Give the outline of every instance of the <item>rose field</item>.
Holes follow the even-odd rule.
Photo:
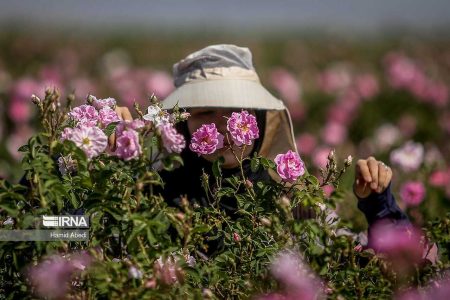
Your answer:
[[[0,33],[0,229],[11,230],[41,229],[41,215],[88,215],[90,220],[88,241],[0,241],[0,299],[208,299],[448,299],[450,291],[450,41],[442,38],[398,36],[364,39],[300,36],[262,38],[196,37],[180,35],[176,38],[141,38],[124,36],[36,35],[21,33]],[[257,154],[251,157],[244,157],[245,148],[260,136],[255,116],[244,110],[227,116],[227,133],[219,132],[214,123],[201,125],[188,143],[176,127],[191,116],[183,108],[163,109],[164,98],[173,91],[172,65],[193,51],[216,43],[231,43],[252,49],[254,63],[262,84],[285,103],[292,118],[298,154],[292,151],[280,153],[272,160]],[[411,223],[403,226],[376,223],[370,230],[353,192],[357,159],[373,156],[391,167],[393,172],[390,189]],[[222,166],[224,160],[218,159],[198,179],[208,198],[208,205],[199,205],[183,196],[176,207],[160,196],[165,184],[160,172],[172,172],[184,164],[180,154],[185,148],[199,155],[208,155],[224,147],[231,147],[241,171],[230,175]],[[260,181],[244,175],[246,166],[254,172],[269,171],[278,176],[278,181]],[[130,108],[133,121],[122,120],[115,110],[118,105]],[[229,198],[235,201],[238,208],[230,216],[220,205]],[[306,209],[312,217],[296,219],[292,212],[299,208]],[[107,145],[114,135],[115,147]],[[213,245],[220,244],[213,253],[209,252]]]

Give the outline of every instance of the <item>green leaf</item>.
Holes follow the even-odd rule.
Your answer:
[[[224,162],[224,158],[222,157],[218,158],[220,159],[215,160],[212,167],[213,175],[217,178],[222,177],[221,166]]]
[[[28,145],[24,145],[20,147],[19,147],[18,151],[21,152],[27,152],[31,149],[30,148]]]
[[[251,171],[255,173],[257,172],[260,166],[260,161],[257,157],[251,159]]]
[[[113,133],[114,133],[116,127],[119,122],[113,122],[108,125],[107,126],[104,130],[105,135],[109,136]]]

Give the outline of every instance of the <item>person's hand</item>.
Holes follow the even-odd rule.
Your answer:
[[[386,165],[382,162],[377,160],[372,156],[366,159],[359,159],[356,165],[356,169],[354,187],[354,192],[358,198],[365,198],[369,196],[372,192],[378,193],[382,193],[389,185],[391,181],[392,177],[392,171],[390,167]]]
[[[115,111],[118,115],[121,120],[127,120],[131,121],[134,119],[133,118],[128,108],[126,107],[121,107],[117,106],[115,109]],[[111,150],[113,151],[115,150],[116,142],[116,138],[115,133],[114,133],[110,135],[109,139],[108,144]]]

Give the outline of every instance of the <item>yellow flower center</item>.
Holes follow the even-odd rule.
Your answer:
[[[85,145],[89,145],[90,143],[90,139],[86,137],[86,138],[83,139],[82,144]]]

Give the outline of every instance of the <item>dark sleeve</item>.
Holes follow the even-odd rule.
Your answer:
[[[406,215],[398,206],[396,202],[395,198],[391,190],[391,184],[389,184],[388,188],[383,192],[379,194],[372,192],[368,197],[364,198],[358,198],[358,207],[364,214],[368,222],[369,226],[369,232],[371,226],[375,223],[380,220],[388,220],[394,223],[409,223],[408,217]]]

